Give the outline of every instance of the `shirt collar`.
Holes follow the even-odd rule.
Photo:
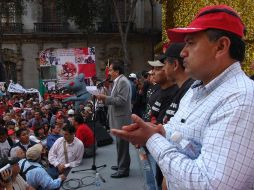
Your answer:
[[[66,145],[71,146],[73,146],[75,143],[76,137],[74,137],[74,141],[73,139],[72,143],[69,144],[63,137],[64,142],[66,142]]]
[[[203,87],[203,82],[199,80],[195,81],[191,87],[192,89],[199,88],[196,90],[200,89],[202,89],[204,90],[208,93],[209,93],[219,86],[227,80],[238,74],[240,72],[242,72],[240,63],[238,62],[236,62],[231,65],[219,75],[214,79],[204,86]]]
[[[115,80],[114,78],[114,83],[116,83],[122,75],[123,74],[119,75]]]

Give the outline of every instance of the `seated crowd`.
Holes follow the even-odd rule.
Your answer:
[[[81,105],[79,110],[74,113],[73,104],[63,105],[59,99],[49,100],[40,102],[36,99],[32,98],[26,100],[25,95],[20,95],[15,95],[9,98],[5,97],[0,101],[1,108],[5,108],[0,119],[0,169],[10,163],[12,170],[7,170],[1,173],[0,180],[0,189],[21,189],[19,190],[43,189],[47,190],[60,188],[61,184],[66,178],[71,168],[78,166],[82,163],[83,158],[93,157],[93,146],[97,146],[93,131],[87,123],[91,120],[93,107],[92,101],[88,101],[85,105]]]

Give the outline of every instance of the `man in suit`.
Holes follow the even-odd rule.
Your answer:
[[[123,66],[123,62],[119,60],[112,60],[109,69],[109,74],[114,82],[110,97],[102,94],[96,96],[98,100],[102,100],[108,108],[109,122],[111,128],[120,129],[124,125],[131,124],[131,86],[127,78],[123,75],[124,71]],[[129,142],[122,139],[116,137],[117,157],[117,166],[112,166],[111,169],[118,171],[110,176],[113,178],[117,178],[128,177],[129,175],[130,158],[129,151]]]

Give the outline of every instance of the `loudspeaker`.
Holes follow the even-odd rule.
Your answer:
[[[111,136],[101,124],[100,122],[96,121],[95,126],[95,131],[94,131],[97,143],[98,148],[99,147],[111,144],[113,143],[113,138]],[[89,127],[93,130],[93,121],[91,121],[87,123]]]

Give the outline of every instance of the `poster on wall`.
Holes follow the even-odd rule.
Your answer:
[[[54,48],[47,49],[41,52],[39,56],[40,64],[41,67],[56,67],[56,79],[57,79],[59,83],[64,83],[64,82],[72,79],[80,73],[84,73],[86,78],[89,78],[96,75],[95,53],[95,47],[90,47],[86,48],[80,48],[58,49],[52,49]]]

